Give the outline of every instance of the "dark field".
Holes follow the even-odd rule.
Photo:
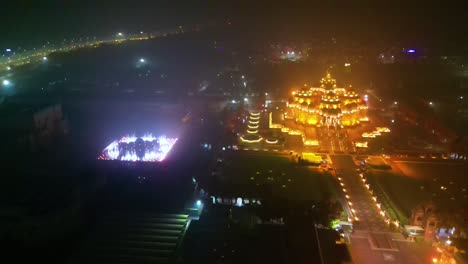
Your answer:
[[[420,204],[431,200],[440,206],[442,210],[457,210],[461,208],[466,208],[468,201],[467,185],[468,179],[466,178],[468,165],[466,163],[444,162],[400,161],[393,161],[394,170],[389,171],[381,170],[373,170],[368,174],[369,179],[379,186],[390,199],[398,212],[403,214],[407,217],[411,216],[411,210]]]
[[[301,166],[291,161],[289,156],[265,152],[238,151],[227,154],[225,159],[220,178],[223,181],[234,191],[256,194],[258,190],[268,186],[271,191],[273,196],[284,198],[288,200],[303,201],[321,200],[333,194],[334,190],[331,175],[322,173],[315,166]]]

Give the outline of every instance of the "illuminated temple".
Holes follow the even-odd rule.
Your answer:
[[[297,122],[309,125],[333,125],[352,126],[368,120],[366,115],[367,104],[354,90],[337,87],[336,80],[332,78],[329,72],[325,77],[321,79],[319,87],[309,87],[305,85],[302,89],[298,90],[292,92],[292,98],[290,98],[288,105],[288,109],[285,117],[293,119]]]

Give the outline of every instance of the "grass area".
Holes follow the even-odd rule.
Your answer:
[[[421,203],[431,199],[431,195],[425,189],[421,189],[422,183],[415,179],[411,178],[389,171],[381,171],[375,170],[368,173],[368,180],[379,197],[379,200],[388,211],[391,216],[395,217],[405,224],[407,223],[407,218],[411,217],[411,210]]]
[[[229,182],[231,186],[242,186],[246,192],[249,188],[254,193],[267,186],[271,189],[272,195],[289,200],[305,201],[306,200],[320,200],[334,195],[334,191],[331,176],[320,172],[317,167],[311,166],[302,166],[292,162],[288,156],[259,152],[250,152],[240,151],[238,152],[232,152],[226,159],[223,171],[224,181]]]
[[[424,189],[428,193],[440,204],[443,209],[452,210],[457,210],[457,208],[466,208],[468,205],[468,178],[466,177],[468,174],[468,163],[453,162],[449,161],[447,162],[395,162],[402,173],[412,180],[420,182],[420,185],[424,185]]]

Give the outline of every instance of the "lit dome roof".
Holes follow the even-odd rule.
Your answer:
[[[340,102],[340,100],[336,93],[332,92],[328,92],[326,95],[322,96],[321,102],[331,104],[336,104]]]

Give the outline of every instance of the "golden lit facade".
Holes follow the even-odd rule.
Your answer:
[[[289,101],[286,117],[293,119],[298,122],[309,125],[332,125],[353,126],[368,120],[366,116],[367,112],[367,105],[356,92],[350,89],[341,88],[336,86],[336,80],[331,77],[329,72],[325,77],[320,80],[320,87],[308,87],[305,85],[301,90],[293,91],[292,97]]]

